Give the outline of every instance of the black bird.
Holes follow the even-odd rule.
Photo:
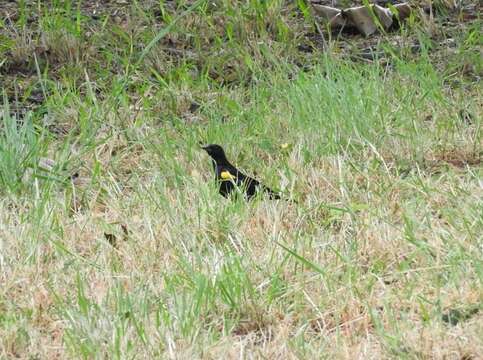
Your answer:
[[[259,192],[267,193],[270,199],[280,199],[280,195],[271,189],[261,184],[256,180],[246,175],[241,172],[229,162],[222,147],[216,144],[211,144],[202,147],[210,156],[212,159],[216,180],[220,183],[219,192],[222,196],[227,197],[234,191],[239,191],[244,192],[246,198],[249,200]]]

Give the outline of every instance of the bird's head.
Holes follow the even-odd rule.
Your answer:
[[[226,157],[225,153],[223,149],[220,145],[214,144],[208,144],[210,145],[202,146],[202,147],[208,154],[209,155],[216,161],[225,161]]]

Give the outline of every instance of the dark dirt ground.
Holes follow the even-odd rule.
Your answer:
[[[59,78],[66,67],[66,58],[79,55],[87,50],[90,45],[74,41],[67,53],[61,56],[43,43],[39,28],[39,12],[35,10],[38,5],[38,1],[24,1],[25,8],[30,10],[23,13],[18,1],[0,1],[0,16],[4,24],[0,29],[0,41],[8,42],[12,35],[19,37],[19,32],[24,30],[28,37],[25,41],[24,48],[15,52],[10,48],[3,52],[0,45],[0,86],[6,91],[12,111],[23,113],[37,108],[43,103],[45,95],[41,87],[32,85],[38,82],[38,73],[47,71],[52,79]],[[304,70],[310,69],[312,60],[327,50],[329,42],[332,52],[338,56],[358,62],[379,62],[383,64],[389,64],[393,55],[406,56],[417,56],[421,51],[421,45],[417,36],[408,36],[395,27],[386,34],[376,34],[367,38],[350,29],[332,29],[331,33],[324,28],[320,18],[315,17],[319,25],[315,27],[304,24],[305,18],[299,13],[294,20],[301,32],[295,36],[298,43],[296,48],[300,55],[291,56],[295,65]],[[432,45],[429,50],[436,65],[443,71],[457,48],[457,37],[464,29],[478,21],[481,11],[481,2],[462,1],[458,7],[446,6],[428,6],[428,1],[411,1],[413,11],[420,16],[429,18],[431,22],[425,30],[429,32]],[[103,22],[115,24],[123,28],[129,28],[132,24],[133,14],[136,10],[130,1],[122,0],[87,0],[80,3],[79,9],[82,15],[89,20],[90,33],[95,33]],[[166,57],[178,62],[192,56],[196,51],[191,44],[167,36],[159,42],[164,48]],[[158,2],[149,0],[138,2],[144,12],[152,14],[159,27],[163,26]],[[471,59],[466,63],[462,63],[457,66],[472,81],[479,82],[482,73]],[[323,0],[315,0],[311,3],[339,7],[360,5],[363,1]],[[190,1],[179,7],[175,1],[166,1],[166,8],[175,15],[186,8],[194,1]],[[400,3],[401,1],[380,0],[373,2],[382,5]],[[208,43],[205,51],[210,52]],[[89,68],[87,62],[84,67]]]

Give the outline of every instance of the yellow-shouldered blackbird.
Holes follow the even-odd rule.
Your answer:
[[[202,147],[209,155],[212,159],[216,180],[220,183],[219,193],[225,197],[227,197],[234,191],[244,192],[245,196],[248,200],[255,196],[257,192],[262,192],[267,193],[270,199],[280,199],[280,195],[271,189],[261,184],[256,180],[246,175],[241,172],[229,162],[222,147],[216,144],[211,144]]]

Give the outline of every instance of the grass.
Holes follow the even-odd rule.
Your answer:
[[[118,15],[109,8],[95,18],[74,2],[53,2],[48,7],[41,2],[34,7],[21,3],[16,21],[2,24],[0,55],[3,100],[0,141],[0,358],[240,358],[475,358],[482,353],[482,280],[481,89],[473,75],[479,73],[477,25],[471,24],[458,33],[455,51],[438,50],[435,39],[426,38],[417,19],[402,33],[407,39],[420,35],[423,49],[417,56],[393,47],[389,62],[354,63],[339,55],[338,41],[331,39],[329,52],[300,53],[296,46],[305,40],[303,29],[315,26],[305,5],[252,1],[236,6],[227,1],[169,5],[136,2]],[[297,201],[293,203],[257,199],[253,202],[229,201],[219,196],[212,178],[210,162],[197,143],[221,143],[236,164]],[[389,36],[381,46],[394,47]]]

